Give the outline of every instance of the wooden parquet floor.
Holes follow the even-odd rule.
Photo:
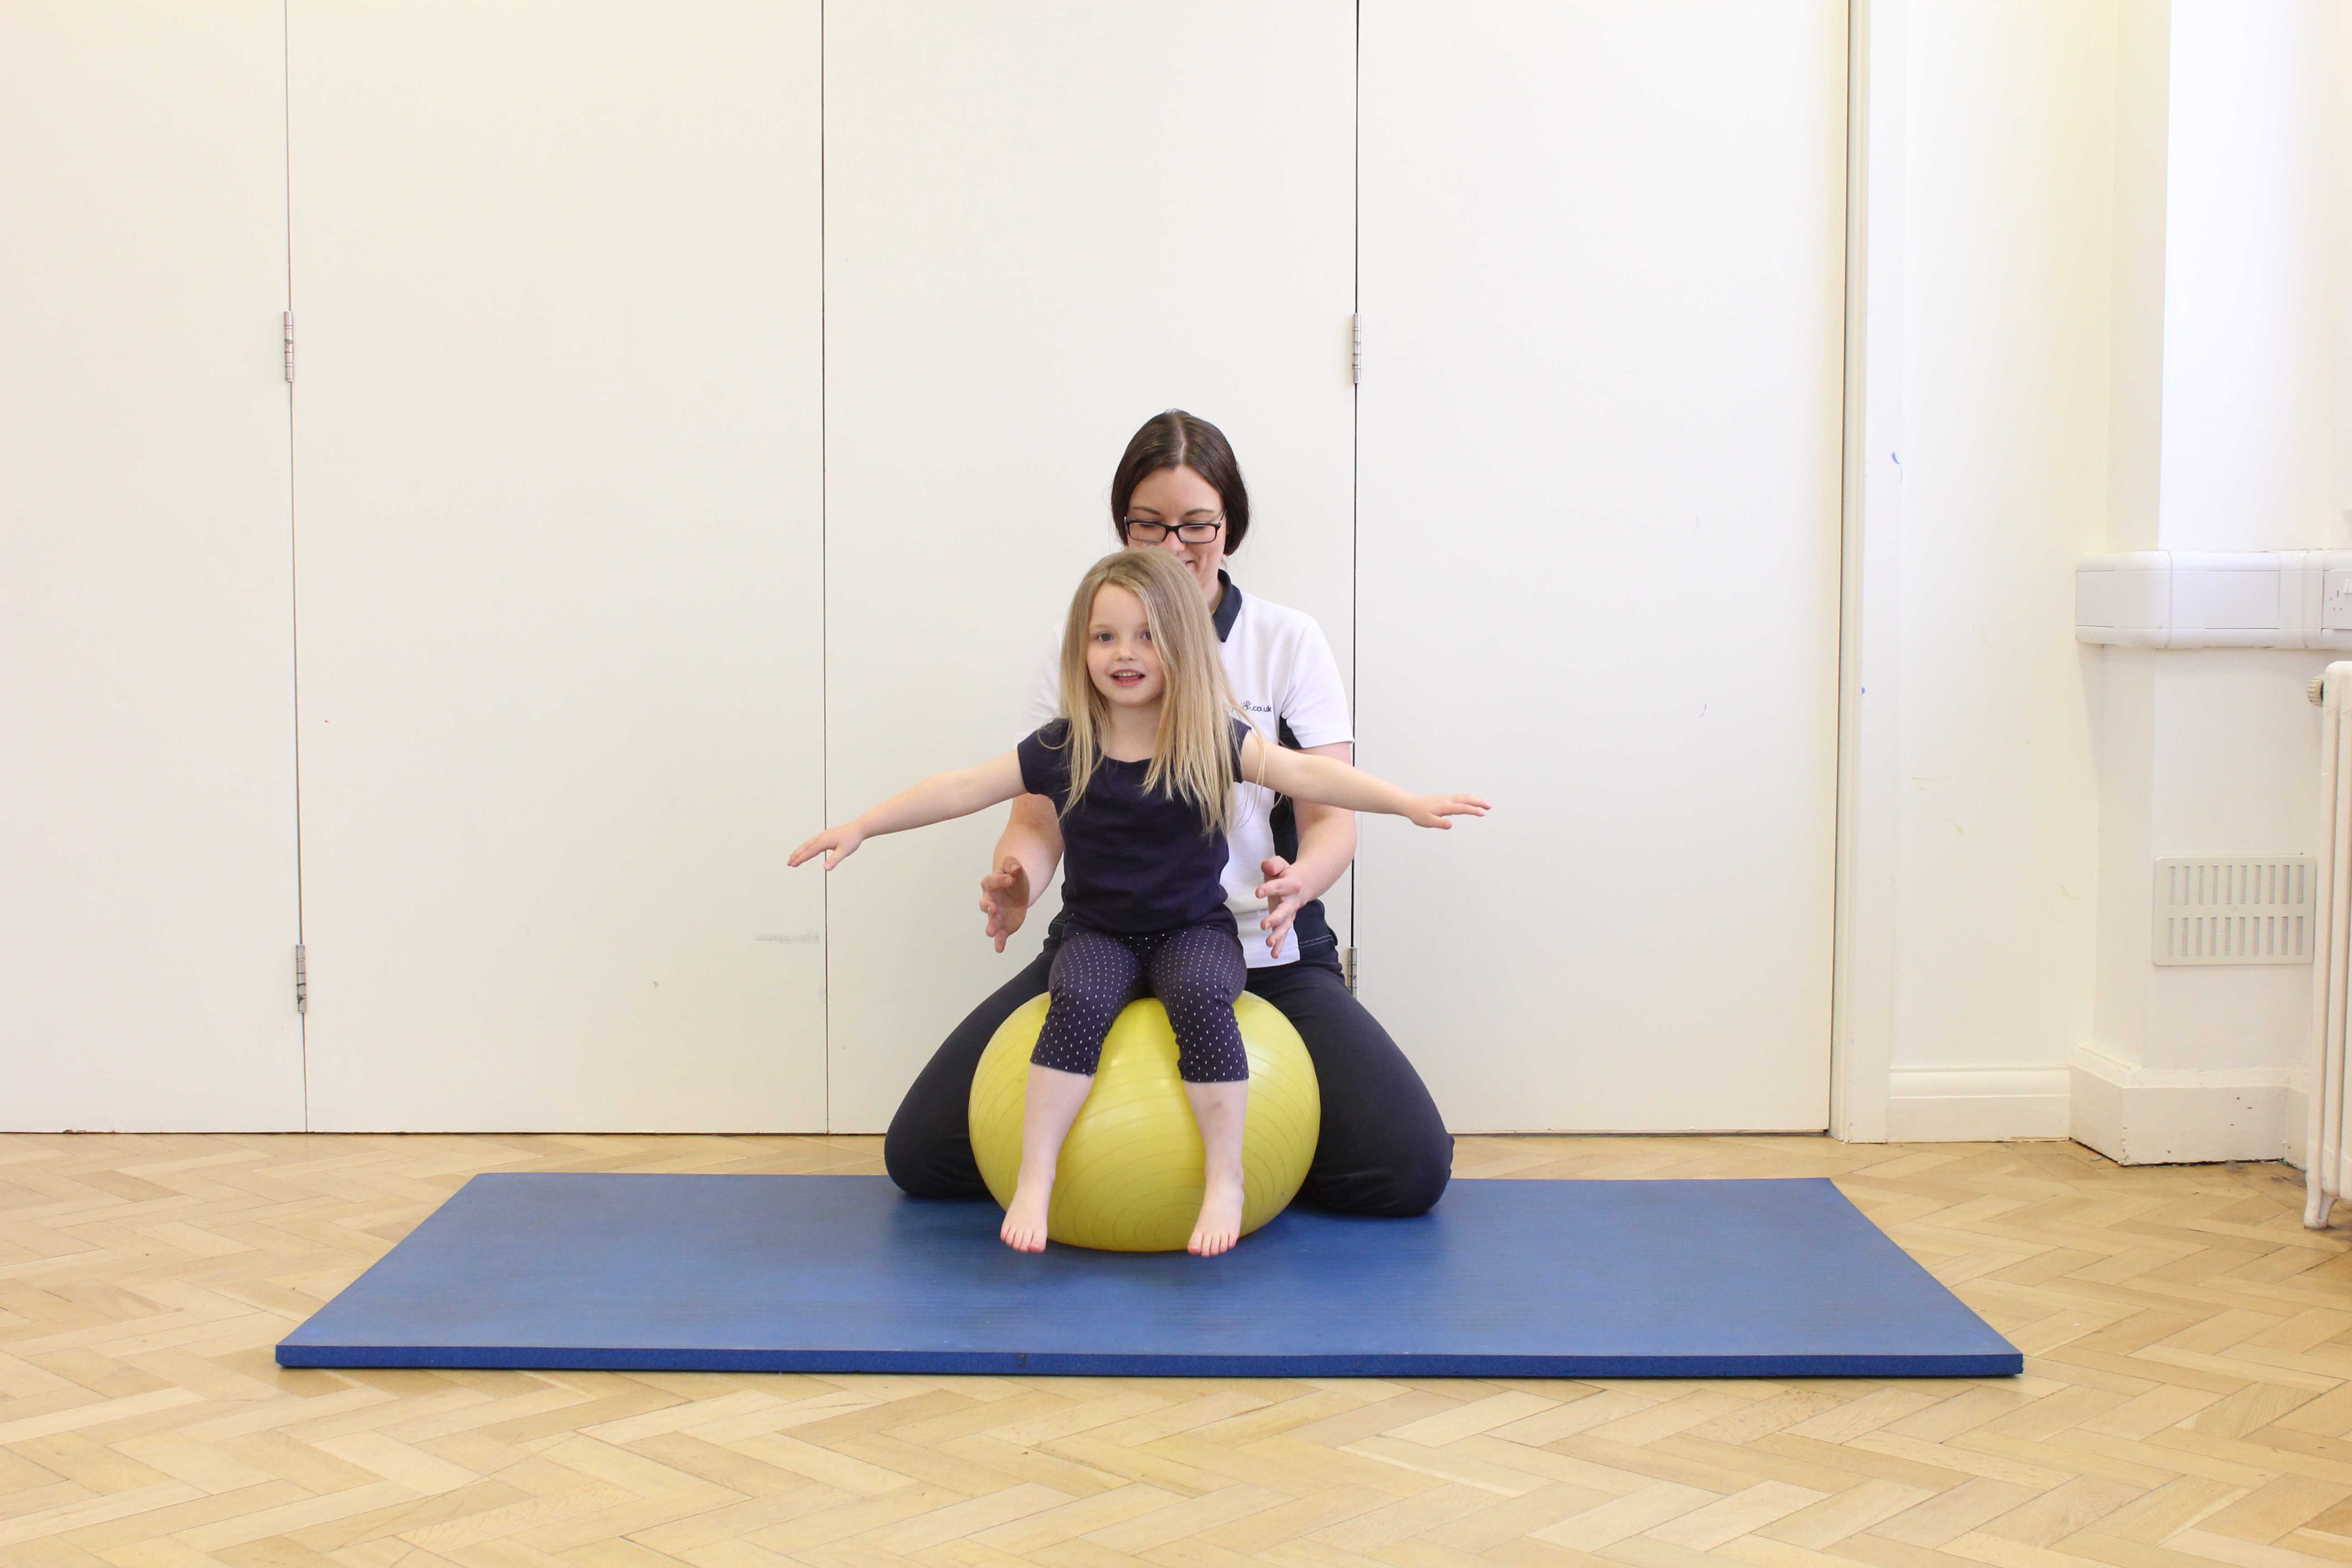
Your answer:
[[[2352,1560],[2352,1274],[2344,1235],[2302,1229],[2299,1177],[2281,1165],[2121,1168],[2073,1143],[1846,1145],[1821,1138],[1463,1139],[1458,1175],[1565,1179],[1824,1175],[2026,1352],[2023,1377],[1973,1380],[1391,1382],[280,1371],[270,1346],[478,1171],[878,1172],[876,1138],[12,1135],[0,1138],[0,1564],[71,1568],[425,1568],[1003,1564],[1443,1568],[1833,1564],[2280,1568]]]

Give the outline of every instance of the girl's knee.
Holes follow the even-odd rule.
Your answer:
[[[1245,1047],[1228,1013],[1223,1020],[1226,1027],[1178,1032],[1178,1068],[1180,1079],[1189,1084],[1246,1082],[1250,1073]]]
[[[1102,1037],[1097,1035],[1090,1041],[1081,1038],[1054,1038],[1041,1034],[1030,1058],[1031,1065],[1063,1072],[1092,1077],[1098,1068],[1102,1047]]]
[[[1056,994],[1040,1029],[1030,1058],[1031,1064],[1061,1071],[1090,1075],[1096,1072],[1103,1046],[1118,1008],[1104,1005],[1098,998],[1082,997],[1067,1001]]]

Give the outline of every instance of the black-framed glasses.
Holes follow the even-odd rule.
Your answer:
[[[1121,521],[1122,537],[1129,543],[1154,544],[1164,542],[1170,533],[1171,525],[1159,520],[1126,519]],[[1205,521],[1185,521],[1172,526],[1175,535],[1181,542],[1196,544],[1208,542],[1216,538],[1224,522],[1224,516],[1221,513],[1213,519]]]

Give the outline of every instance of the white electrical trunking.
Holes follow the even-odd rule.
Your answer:
[[[2253,552],[2137,552],[2084,557],[2077,562],[2075,575],[2076,636],[2084,643],[2154,648],[2261,647],[2352,650],[2352,550]]]

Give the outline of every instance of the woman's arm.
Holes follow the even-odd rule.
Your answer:
[[[1271,955],[1278,959],[1295,918],[1305,903],[1321,898],[1348,868],[1356,851],[1358,837],[1354,813],[1346,808],[1315,802],[1293,801],[1297,830],[1297,859],[1288,861],[1277,855],[1261,863],[1259,869],[1265,880],[1255,892],[1266,905],[1266,914],[1260,923]],[[1352,761],[1352,743],[1341,742],[1305,749],[1308,754],[1330,758],[1345,764]]]
[[[969,815],[1026,793],[1017,753],[1010,752],[977,766],[935,775],[866,811],[844,826],[829,829],[803,843],[791,855],[787,865],[796,867],[821,852],[828,852],[824,868],[834,869],[868,837],[904,830]]]
[[[989,919],[984,934],[994,941],[996,952],[1002,952],[1009,937],[1024,923],[1028,907],[1051,880],[1064,848],[1055,810],[1050,798],[1026,794],[1013,802],[1006,826],[998,842],[992,863],[995,868],[982,878],[980,907]]]
[[[1253,730],[1242,742],[1242,772],[1248,782],[1263,784],[1298,800],[1399,816],[1425,827],[1449,828],[1448,817],[1464,815],[1484,816],[1491,804],[1479,797],[1465,795],[1416,795],[1336,759],[1287,750],[1268,742]]]

